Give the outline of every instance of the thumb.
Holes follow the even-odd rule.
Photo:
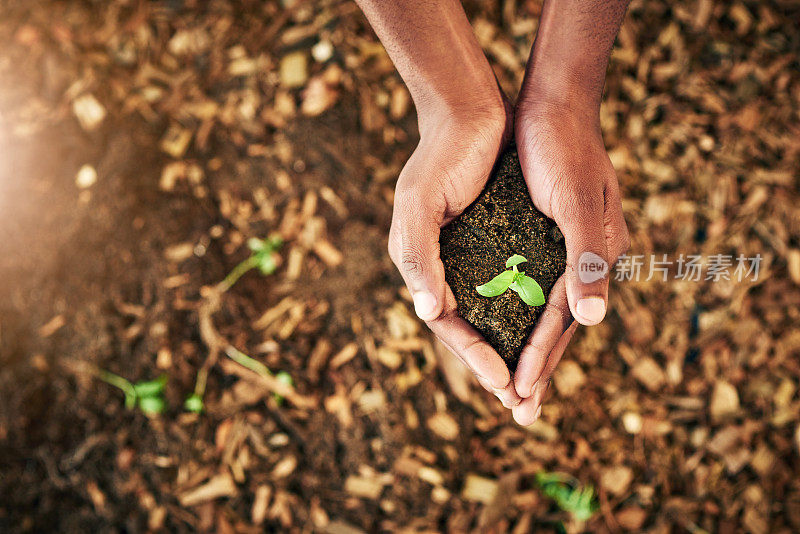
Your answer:
[[[445,283],[444,268],[440,259],[439,236],[440,229],[437,220],[437,210],[415,195],[399,195],[395,200],[392,229],[390,233],[390,255],[398,268],[412,296],[416,314],[424,321],[434,320],[442,314],[445,297]]]
[[[571,313],[578,323],[588,326],[595,325],[602,321],[606,314],[608,297],[609,269],[608,253],[604,228],[604,195],[602,185],[596,186],[590,183],[578,183],[571,187],[568,196],[561,202],[554,198],[553,212],[554,219],[564,234],[567,253],[566,285],[567,297]]]

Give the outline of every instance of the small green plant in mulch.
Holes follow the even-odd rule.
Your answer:
[[[599,508],[595,495],[594,488],[590,485],[584,485],[569,475],[558,473],[541,472],[536,474],[536,482],[543,494],[554,500],[557,506],[562,510],[569,513],[573,519],[582,522],[589,520]]]
[[[541,286],[532,278],[526,275],[524,271],[519,271],[517,267],[520,263],[528,262],[526,258],[518,254],[515,254],[506,261],[506,270],[502,272],[484,284],[477,286],[476,289],[479,294],[485,297],[495,297],[501,295],[510,289],[518,294],[523,301],[530,306],[542,306],[545,302],[545,297]]]
[[[225,351],[229,358],[256,373],[262,376],[272,376],[270,369],[265,365],[232,346],[228,346]],[[293,380],[290,374],[284,371],[281,371],[274,375],[277,380],[286,385],[293,386]],[[273,397],[279,406],[284,401],[283,397],[277,394],[273,394]]]
[[[280,258],[278,254],[283,242],[280,236],[274,235],[265,238],[251,238],[247,241],[247,245],[251,252],[250,256],[235,266],[227,276],[215,286],[213,291],[201,311],[201,316],[206,316],[211,325],[211,316],[218,307],[221,295],[227,291],[245,274],[253,269],[257,269],[262,275],[267,276],[273,274],[279,266]],[[219,342],[216,332],[211,339],[204,339],[215,354],[221,349],[232,360],[262,376],[272,376],[272,372],[266,366],[229,344]],[[204,409],[204,395],[208,376],[209,366],[216,358],[212,358],[199,370],[194,391],[184,402],[184,407],[188,412],[201,413]],[[288,385],[293,385],[293,380],[289,374],[283,371],[274,375],[276,379]],[[275,393],[274,398],[279,405],[283,402],[283,398]]]
[[[163,394],[167,381],[167,375],[162,375],[155,380],[132,383],[126,379],[120,376],[105,370],[99,369],[95,373],[98,378],[107,383],[120,389],[125,394],[125,406],[129,409],[133,409],[137,407],[145,414],[149,416],[157,415],[164,412],[166,405]]]
[[[269,275],[274,273],[278,266],[279,257],[277,253],[283,243],[282,239],[278,236],[272,236],[264,239],[256,238],[250,238],[247,242],[248,247],[251,251],[251,255],[240,263],[218,284],[217,289],[220,293],[227,291],[246,273],[251,270],[257,268],[264,276]]]

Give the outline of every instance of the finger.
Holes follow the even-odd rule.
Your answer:
[[[423,321],[429,321],[441,315],[445,297],[445,285],[444,268],[440,258],[439,237],[440,230],[438,222],[442,217],[443,210],[439,207],[432,205],[430,201],[414,191],[399,192],[399,188],[395,200],[392,228],[390,235],[390,255],[398,268],[412,296],[416,313]]]
[[[602,185],[597,186],[593,180],[571,182],[566,191],[554,198],[553,215],[564,235],[567,252],[566,291],[570,310],[575,319],[580,323],[588,326],[598,324],[605,316],[607,307],[609,266],[605,230],[605,218],[604,193]]]
[[[562,358],[565,351],[574,334],[577,329],[579,323],[573,322],[560,338],[553,350],[548,357],[546,365],[541,375],[534,386],[534,391],[532,397],[536,397],[536,393],[543,393],[542,385],[550,382],[557,366]],[[541,397],[538,402],[541,402]]]
[[[456,302],[452,292],[449,287],[445,284],[445,299],[443,311],[436,319],[426,322],[428,326],[441,341],[454,353],[480,378],[488,382],[493,393],[504,396],[507,402],[514,402],[514,397],[505,391],[511,382],[509,372],[505,363],[497,353],[485,340],[478,331],[456,313]]]
[[[495,395],[500,400],[504,407],[511,408],[520,403],[522,399],[517,395],[513,385],[513,381],[509,381],[505,388],[499,389],[494,388],[487,380],[476,374],[475,375],[478,382],[486,391]],[[447,344],[441,340],[440,341],[451,353],[455,354],[462,363],[469,369],[471,369],[470,365]]]
[[[573,318],[569,310],[566,293],[566,280],[563,275],[556,282],[550,292],[545,308],[521,353],[514,377],[514,383],[518,396],[528,398],[532,393],[532,388],[544,369],[548,356],[565,331],[573,323]]]
[[[512,416],[517,423],[522,426],[528,426],[536,422],[541,415],[542,407],[541,398],[542,400],[550,384],[544,382],[545,386],[541,395],[537,389],[534,395],[526,399],[512,409]]]
[[[532,388],[530,396],[524,400],[512,410],[515,421],[524,426],[532,424],[540,415],[542,402],[551,382],[553,372],[560,361],[579,324],[573,321],[560,338],[547,358],[547,363],[541,375]]]
[[[496,396],[500,401],[504,407],[510,409],[519,404],[522,400],[516,393],[512,380],[503,390],[498,390],[492,387],[490,383],[482,378],[477,377],[478,382],[488,391]]]

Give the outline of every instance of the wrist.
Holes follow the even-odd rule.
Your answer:
[[[421,99],[416,103],[420,135],[423,139],[436,136],[445,131],[459,132],[476,131],[486,132],[490,136],[497,134],[502,136],[509,126],[512,113],[499,88],[493,78],[491,87],[478,88],[474,86],[460,94],[444,95],[433,95],[429,98]]]
[[[542,81],[526,80],[516,105],[515,118],[518,125],[523,127],[525,123],[536,122],[547,122],[560,123],[567,127],[571,124],[579,125],[583,128],[591,128],[600,131],[599,113],[600,99],[596,98],[579,83],[552,80]]]

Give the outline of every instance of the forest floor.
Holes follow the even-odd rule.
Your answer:
[[[641,279],[612,282],[611,311],[603,325],[579,330],[561,364],[540,422],[523,429],[463,371],[441,359],[385,251],[395,179],[418,139],[413,108],[403,84],[354,3],[250,0],[62,2],[0,1],[0,176],[0,529],[4,532],[170,531],[515,532],[558,530],[682,532],[800,532],[800,127],[800,6],[795,2],[633,1],[612,57],[601,118],[606,143],[619,176],[635,254],[645,258]],[[467,1],[468,13],[502,86],[514,98],[542,6],[536,0]],[[562,473],[596,489],[598,511],[584,525],[543,494],[535,479],[541,472]],[[714,255],[762,257],[758,278],[676,280],[679,255],[700,255],[705,269]],[[153,417],[125,407],[122,391],[96,378],[98,368],[136,382],[167,376],[164,413]],[[247,273],[215,303],[214,287],[249,254],[247,240],[272,235],[284,240],[274,274]],[[292,376],[290,388],[231,359],[231,346],[272,370]],[[183,409],[202,369],[209,371],[202,414]],[[650,255],[674,263],[650,277]]]

